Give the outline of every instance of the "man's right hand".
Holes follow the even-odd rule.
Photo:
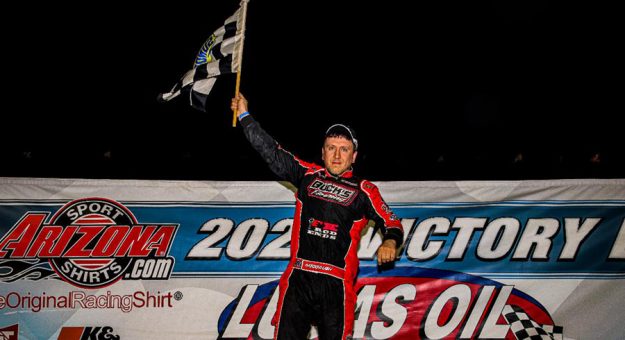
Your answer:
[[[243,94],[239,93],[238,95],[231,99],[231,110],[236,112],[238,117],[241,114],[248,111],[248,103]]]

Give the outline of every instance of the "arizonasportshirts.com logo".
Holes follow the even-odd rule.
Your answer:
[[[27,212],[5,235],[0,241],[0,258],[13,261],[16,267],[25,260],[37,262],[48,261],[50,266],[62,280],[79,287],[95,289],[110,285],[123,278],[133,280],[168,279],[174,267],[174,257],[167,256],[179,224],[164,224],[158,223],[140,224],[130,210],[118,202],[104,198],[84,198],[69,202],[62,207],[50,218],[48,223],[44,223],[49,216],[48,212]],[[5,261],[4,266],[11,266],[11,261]]]

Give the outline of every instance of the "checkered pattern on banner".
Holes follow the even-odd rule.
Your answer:
[[[505,305],[503,312],[504,317],[509,324],[513,333],[518,340],[563,340],[563,329],[561,326],[547,325],[540,325],[533,320],[525,313],[523,309],[515,305]]]

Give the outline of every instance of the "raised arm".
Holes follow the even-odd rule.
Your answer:
[[[248,105],[247,101],[241,93],[231,101],[231,110],[237,110],[239,120],[244,130],[245,136],[254,148],[267,163],[272,171],[282,179],[286,180],[298,186],[301,180],[307,171],[314,171],[318,169],[316,165],[302,161],[281,147],[260,125],[248,112]]]

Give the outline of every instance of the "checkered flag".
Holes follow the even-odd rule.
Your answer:
[[[158,95],[158,101],[163,102],[169,101],[178,96],[184,91],[188,91],[191,106],[204,112],[208,96],[218,76],[224,74],[236,73],[240,71],[245,27],[245,10],[248,0],[241,0],[240,8],[224,22],[224,25],[217,29],[206,41],[198,53],[193,67],[179,80],[169,92]]]
[[[517,340],[563,340],[563,329],[561,326],[547,325],[540,325],[533,320],[525,313],[523,309],[515,305],[506,305],[503,311],[503,314],[506,320],[510,324],[510,328]]]

